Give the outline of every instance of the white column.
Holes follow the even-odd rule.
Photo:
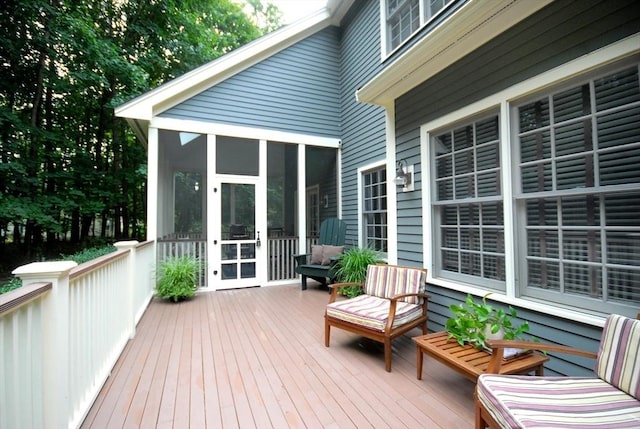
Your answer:
[[[136,271],[136,247],[139,243],[135,241],[125,241],[117,242],[113,245],[120,250],[129,250],[128,261],[128,276],[127,280],[128,284],[126,289],[127,297],[126,295],[127,311],[127,324],[129,327],[129,338],[133,340],[136,330],[136,277],[135,275]]]
[[[298,225],[299,247],[298,251],[301,255],[307,253],[306,242],[306,146],[303,144],[299,144],[298,147],[298,214],[297,212],[298,220]]]
[[[60,262],[38,262],[25,265],[14,270],[13,274],[21,279],[24,285],[36,282],[48,282],[52,284],[52,289],[43,300],[43,363],[43,421],[46,429],[68,428],[72,412],[70,404],[69,365],[67,356],[69,352],[69,271],[78,264],[72,261],[62,261]]]
[[[159,151],[158,128],[149,127],[148,137],[147,188],[147,240],[156,240],[158,237],[158,210],[163,209],[158,206],[158,193]]]

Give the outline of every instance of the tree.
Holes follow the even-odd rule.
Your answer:
[[[0,9],[0,64],[3,78],[0,82],[0,222],[1,242],[10,241],[23,244],[28,252],[38,244],[68,239],[74,242],[82,242],[92,235],[105,237],[110,234],[107,225],[113,225],[114,239],[144,236],[146,159],[145,151],[123,121],[114,117],[113,108],[119,104],[259,37],[265,30],[257,27],[243,12],[241,6],[229,0],[91,0],[7,0]],[[261,2],[250,0],[259,8]]]

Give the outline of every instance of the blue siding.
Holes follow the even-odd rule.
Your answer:
[[[329,27],[213,87],[162,113],[160,117],[197,120],[245,126],[250,126],[311,135],[339,138],[341,131],[340,104],[339,45],[338,41],[339,31],[338,27]]]
[[[415,165],[417,175],[416,192],[398,195],[399,255],[401,263],[418,262],[417,247],[422,251],[422,224],[417,208],[421,206],[419,191],[429,178],[429,168],[419,164],[419,129],[421,125],[527,79],[637,32],[640,27],[640,9],[635,1],[582,0],[555,2],[524,21],[413,90],[396,100],[396,122],[397,156]],[[529,321],[532,335],[544,342],[563,344],[597,352],[601,329],[522,309],[517,309],[520,317]],[[442,330],[450,313],[449,304],[462,302],[466,296],[455,291],[432,285],[428,288],[432,297],[429,306],[429,330]],[[593,360],[563,355],[553,356],[546,368],[547,374],[592,375]]]
[[[355,92],[383,69],[380,60],[379,5],[377,1],[356,2],[343,24],[343,34],[341,42],[341,58],[342,62],[340,74],[341,84],[340,96],[343,131],[342,140],[342,166],[343,218],[348,225],[346,242],[351,245],[357,244],[357,218],[358,212],[357,189],[357,168],[386,158],[385,118],[384,108],[358,103],[355,98]]]

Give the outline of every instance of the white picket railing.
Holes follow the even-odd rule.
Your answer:
[[[24,287],[0,296],[0,428],[75,428],[79,427],[127,342],[135,333],[135,327],[153,295],[155,256],[154,242],[121,242],[116,244],[119,250],[81,265],[70,262],[43,262],[29,264],[15,269],[14,274],[22,279]]]

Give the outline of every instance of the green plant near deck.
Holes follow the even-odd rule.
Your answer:
[[[158,274],[156,288],[156,293],[159,298],[171,300],[175,302],[193,297],[197,288],[197,281],[198,263],[196,259],[191,257],[184,256],[180,257],[170,258],[161,262],[158,268]]]
[[[368,265],[376,264],[384,262],[382,254],[374,249],[368,248],[362,248],[354,247],[346,250],[338,257],[336,275],[339,283],[356,283],[363,284],[365,280]],[[350,298],[363,294],[363,288],[359,285],[341,287],[340,293]]]
[[[109,245],[105,246],[87,248],[69,255],[60,255],[60,259],[68,261],[73,261],[79,264],[79,265],[105,255],[113,252],[117,250],[116,246]],[[23,282],[18,278],[13,278],[4,284],[0,284],[0,294],[3,294],[21,287]]]
[[[512,319],[517,318],[517,311],[509,305],[508,312],[500,308],[496,308],[486,301],[488,294],[483,297],[481,302],[476,302],[472,296],[468,294],[463,304],[454,304],[449,307],[454,316],[449,318],[446,323],[449,338],[455,338],[460,345],[469,344],[479,349],[487,347],[486,341],[494,334],[508,340],[521,339],[524,333],[529,331],[528,321],[518,325],[514,324]]]

